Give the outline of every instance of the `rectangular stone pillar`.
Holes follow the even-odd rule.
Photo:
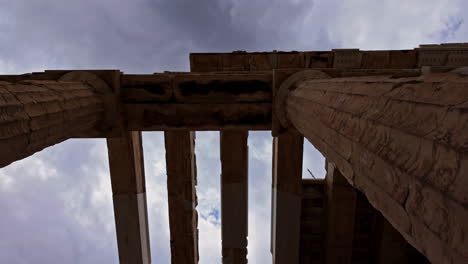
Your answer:
[[[344,264],[351,263],[353,244],[355,213],[357,193],[355,189],[351,186],[340,172],[336,169],[334,164],[330,162],[327,162],[326,191],[327,224],[326,251],[326,264]]]
[[[147,204],[146,199],[142,143],[141,132],[127,132],[121,137],[107,139],[107,143],[113,195],[115,220],[120,263],[131,263],[144,264],[151,263],[151,259],[148,229]]]
[[[189,264],[198,263],[199,258],[198,253],[198,232],[197,225],[198,218],[196,208],[197,203],[196,190],[196,177],[195,142],[195,132],[185,131],[165,131],[166,162],[167,172],[167,180],[169,211],[169,218],[171,245],[171,252],[172,258],[171,263],[176,264]]]
[[[295,131],[290,131],[273,138],[273,153],[272,210],[272,220],[271,249],[274,264],[293,263],[298,263],[299,259],[300,225],[302,182],[303,141],[303,137]]]
[[[227,130],[220,133],[221,161],[221,214],[222,255],[224,264],[238,264],[247,263],[247,251],[248,219],[248,147],[247,143],[248,131],[231,131]]]

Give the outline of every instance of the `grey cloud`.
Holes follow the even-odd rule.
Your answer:
[[[112,261],[116,261],[116,252],[115,231],[112,226],[105,228],[113,216],[111,203],[93,201],[93,193],[99,185],[99,170],[91,159],[85,159],[81,165],[90,164],[92,173],[83,168],[72,171],[61,169],[51,160],[56,160],[61,151],[65,149],[70,150],[70,144],[66,142],[59,146],[52,147],[28,159],[17,162],[2,170],[0,176],[10,175],[13,179],[11,185],[0,192],[0,209],[3,213],[0,222],[0,263],[30,263],[36,261],[43,263],[96,263]],[[108,202],[110,197],[110,186],[108,182],[109,189],[104,189]],[[84,142],[80,142],[89,147],[97,142]],[[80,154],[89,157],[92,155],[88,151]],[[81,239],[70,239],[79,237]]]
[[[125,71],[145,73],[166,70],[188,70],[188,53],[193,52],[223,52],[242,49],[249,50],[293,49],[297,47],[294,43],[297,35],[294,29],[312,5],[311,1],[303,0],[293,4],[282,1],[260,1],[254,2],[245,0],[235,1],[192,1],[188,0],[156,1],[141,0],[137,1],[65,1],[50,0],[46,1],[4,1],[0,15],[4,17],[0,22],[0,38],[5,41],[0,42],[0,59],[5,64],[12,66],[11,70],[16,72],[60,68],[118,68]]]

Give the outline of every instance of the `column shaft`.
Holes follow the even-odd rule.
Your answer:
[[[271,251],[274,264],[291,263],[299,263],[300,222],[302,194],[302,173],[303,151],[303,137],[297,131],[293,130],[284,133],[273,139],[273,161],[272,198]]]
[[[334,166],[335,165],[327,161],[326,192],[327,199],[326,203],[327,213],[326,264],[347,264],[352,263],[352,258],[354,231],[355,213],[356,209],[357,191],[349,185],[345,178],[341,174]]]
[[[224,264],[240,264],[247,263],[247,246],[248,224],[248,144],[247,146],[248,131],[222,131],[220,135],[221,177],[221,217],[222,255]]]
[[[103,117],[103,102],[91,86],[80,82],[60,81],[36,81],[6,82],[0,82],[0,168],[6,166],[12,162],[26,157],[49,146],[56,144],[76,135],[85,133],[95,127]]]
[[[114,210],[119,258],[121,264],[127,263],[146,264],[151,263],[151,258],[148,225],[148,219],[143,155],[142,140],[141,132],[134,131],[132,132],[125,132],[122,137],[108,138],[107,143],[113,195]]]
[[[196,209],[197,204],[196,187],[196,170],[195,147],[195,132],[187,131],[165,131],[166,162],[167,172],[167,181],[168,197],[171,246],[171,263],[176,264],[189,264],[198,263],[199,258],[198,251],[198,217]]]
[[[410,243],[435,263],[468,263],[468,115],[468,78],[452,73],[440,73],[408,78],[400,78],[389,76],[378,76],[305,80],[299,81],[286,99],[286,112],[289,120],[314,146],[333,162],[349,182],[364,193],[369,200]]]

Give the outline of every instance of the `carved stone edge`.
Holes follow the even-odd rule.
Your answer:
[[[58,79],[61,81],[76,81],[81,82],[90,86],[94,88],[97,93],[101,94],[112,93],[112,89],[107,85],[107,83],[96,75],[90,72],[86,71],[71,71],[69,72],[64,74]]]
[[[331,78],[329,75],[321,71],[315,70],[303,70],[295,73],[282,82],[278,90],[273,99],[273,110],[282,127],[287,128],[292,124],[287,117],[286,108],[286,102],[290,92],[297,88],[297,84],[303,81],[313,79],[327,79]]]
[[[120,137],[125,130],[123,126],[122,107],[119,93],[120,87],[110,87],[106,81],[91,71],[81,70],[65,72],[58,80],[65,81],[78,81],[93,87],[97,96],[100,96],[104,104],[104,117],[103,121],[96,129],[94,137]],[[111,71],[107,74],[117,74]],[[120,83],[116,85],[120,86]]]

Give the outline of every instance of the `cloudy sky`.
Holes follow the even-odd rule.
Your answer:
[[[413,48],[423,43],[468,42],[468,1],[462,0],[197,0],[0,0],[0,74],[33,72],[48,69],[119,69],[127,73],[149,73],[165,71],[189,71],[189,52],[227,52],[235,50],[259,51],[280,50],[329,50],[334,48],[389,49]],[[106,145],[103,139],[82,139],[66,141],[0,170],[0,263],[117,263],[118,259]],[[249,258],[249,263],[269,263],[271,160],[271,134],[267,132],[251,132],[249,138]],[[197,152],[200,243],[200,263],[220,263],[219,174],[219,136],[217,132],[197,133]],[[163,135],[158,132],[143,134],[148,200],[151,247],[153,263],[170,263],[169,235]],[[317,176],[324,174],[322,157],[307,142],[304,160],[304,171],[307,167]]]

